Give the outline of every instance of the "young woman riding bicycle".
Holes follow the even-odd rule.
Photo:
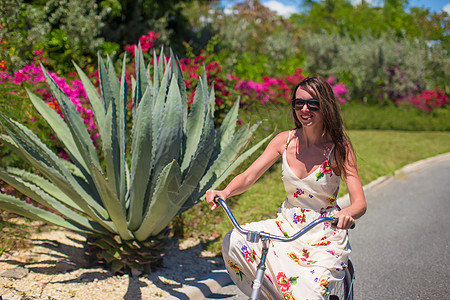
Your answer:
[[[330,86],[322,77],[309,77],[298,84],[294,90],[291,103],[295,124],[295,129],[283,132],[274,137],[260,157],[245,171],[236,177],[222,190],[207,190],[206,201],[212,205],[211,209],[217,209],[216,196],[225,199],[242,193],[249,189],[280,157],[282,161],[282,178],[287,194],[286,198],[279,209],[276,218],[244,225],[246,229],[284,235],[292,235],[318,217],[338,217],[339,221],[335,228],[327,222],[315,227],[293,243],[273,243],[267,256],[267,269],[262,287],[261,297],[265,299],[324,299],[335,282],[343,279],[350,248],[347,231],[366,211],[366,204],[363,190],[357,170],[355,155],[350,141],[344,129],[339,104]],[[248,243],[243,235],[233,229],[224,238],[222,251],[227,269],[235,284],[247,295],[251,294],[251,287],[258,263],[257,253],[261,253],[261,248],[259,244]],[[349,190],[350,205],[341,210],[336,202],[341,176],[345,181]]]

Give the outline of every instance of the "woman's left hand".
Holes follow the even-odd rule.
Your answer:
[[[337,213],[334,217],[339,219],[338,223],[336,227],[336,228],[341,229],[350,229],[355,223],[355,219],[351,216],[346,214],[341,211],[342,212]]]

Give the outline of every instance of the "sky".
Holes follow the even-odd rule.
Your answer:
[[[294,12],[299,12],[301,8],[300,7],[302,0],[259,0],[262,4],[271,9],[278,12],[278,14],[284,16],[288,16]],[[439,12],[443,10],[450,14],[450,0],[409,0],[409,7],[419,7],[428,9],[432,12]],[[231,6],[235,3],[240,2],[239,0],[219,0],[224,8]],[[384,3],[380,0],[368,0],[368,2],[379,3]],[[362,0],[350,0],[355,3],[360,3]]]

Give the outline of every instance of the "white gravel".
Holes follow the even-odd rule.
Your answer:
[[[160,299],[170,295],[170,291],[176,291],[203,278],[215,269],[223,267],[223,262],[221,258],[202,250],[199,241],[193,240],[187,240],[180,243],[176,242],[168,248],[164,258],[164,267],[147,276],[135,277],[127,275],[115,276],[110,272],[98,267],[90,268],[84,254],[83,246],[84,236],[74,232],[47,225],[43,227],[43,231],[32,237],[33,244],[31,248],[4,254],[0,258],[0,274],[21,266],[29,270],[28,274],[19,279],[4,277],[0,276],[0,294],[3,300],[20,299],[128,299]]]

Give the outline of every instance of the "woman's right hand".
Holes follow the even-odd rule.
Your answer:
[[[220,206],[220,204],[216,201],[215,200],[216,197],[226,200],[227,197],[225,192],[220,190],[207,190],[206,193],[206,202],[211,205],[211,210],[215,210],[216,208]]]

